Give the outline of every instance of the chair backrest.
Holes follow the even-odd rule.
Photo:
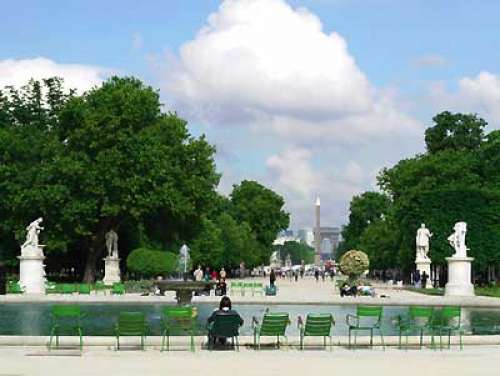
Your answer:
[[[433,307],[410,306],[409,309],[409,315],[410,319],[424,318],[425,319],[431,319],[434,311]]]
[[[62,304],[60,305],[56,305],[52,306],[52,314],[56,317],[78,317],[81,315],[81,311],[80,306],[76,305],[68,304]]]
[[[360,317],[374,317],[381,318],[383,313],[383,307],[381,306],[358,306],[357,309],[357,316]]]
[[[186,330],[194,328],[196,321],[194,316],[192,307],[165,307],[163,310],[163,315],[162,319],[165,326],[172,329],[177,328],[181,329]]]
[[[89,284],[79,284],[78,289],[79,287],[79,293],[82,294],[90,294],[91,290],[91,285]]]
[[[241,288],[242,286],[242,282],[236,281],[231,281],[230,284],[230,288],[234,289],[237,288]]]
[[[239,336],[240,318],[238,315],[216,315],[212,326],[211,331],[214,336],[229,337],[235,337]]]
[[[306,335],[317,336],[329,336],[330,334],[333,321],[333,318],[331,314],[307,314],[304,332]]]
[[[286,328],[290,322],[288,313],[266,313],[263,318],[260,333],[262,335],[276,336],[281,335],[281,336],[285,335]]]
[[[440,314],[441,322],[442,325],[447,325],[447,326],[459,328],[461,323],[461,307],[457,306],[444,306],[441,310]]]
[[[67,283],[63,283],[65,284],[62,284],[62,293],[65,294],[71,294],[75,292],[76,292],[76,286],[72,284]]]
[[[145,331],[145,314],[141,312],[120,312],[118,320],[118,329],[120,334],[143,334]]]
[[[249,290],[253,290],[254,285],[253,282],[244,282],[243,284],[243,288]]]
[[[256,289],[263,289],[263,283],[261,282],[254,282],[253,286],[255,290]]]

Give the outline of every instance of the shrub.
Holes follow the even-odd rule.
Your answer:
[[[364,273],[369,267],[369,258],[364,252],[356,250],[350,250],[343,255],[340,260],[340,269],[342,273],[348,276],[350,280],[354,280]]]
[[[139,248],[132,251],[128,256],[126,261],[128,270],[142,277],[152,277],[169,274],[173,272],[177,266],[177,256],[172,253],[164,251],[145,248]]]

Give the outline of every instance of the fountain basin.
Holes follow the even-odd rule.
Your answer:
[[[170,280],[161,280],[153,282],[157,286],[160,291],[160,295],[164,295],[166,291],[175,291],[176,295],[177,303],[180,305],[185,305],[190,304],[192,299],[193,293],[198,293],[212,289],[216,283],[215,281],[192,281]]]

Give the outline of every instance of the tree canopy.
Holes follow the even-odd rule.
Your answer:
[[[216,190],[220,177],[214,161],[215,147],[209,144],[204,136],[194,137],[189,133],[187,122],[173,113],[163,113],[158,91],[131,77],[113,77],[82,95],[64,89],[62,80],[55,78],[31,82],[19,89],[8,87],[0,93],[0,230],[0,257],[13,265],[25,233],[24,228],[33,218],[43,216],[46,230],[41,235],[48,257],[48,271],[71,266],[87,281],[93,280],[102,263],[105,233],[113,228],[119,235],[120,254],[124,260],[132,249],[143,247],[174,251],[184,243],[193,242],[194,253],[200,255],[200,260],[209,265],[235,264],[241,258],[252,264],[259,262],[272,250],[269,241],[288,224],[288,215],[281,210],[284,203],[279,195],[255,182],[246,181],[235,187],[230,199],[221,196]],[[215,225],[221,232],[211,231]]]
[[[445,265],[445,258],[454,253],[447,241],[455,222],[464,221],[468,223],[467,243],[470,249],[469,255],[475,257],[474,268],[477,273],[485,272],[490,265],[500,265],[500,131],[495,131],[484,135],[486,121],[472,114],[454,114],[444,111],[433,118],[434,124],[424,132],[428,152],[400,161],[394,167],[382,169],[378,177],[378,183],[387,199],[366,225],[367,210],[362,211],[363,215],[359,215],[359,208],[367,205],[359,205],[360,197],[378,196],[380,193],[368,192],[352,199],[350,220],[343,233],[346,245],[366,251],[375,268],[398,267],[408,271],[414,267],[416,231],[422,222],[434,233],[431,244],[430,256],[434,264]],[[383,218],[372,218],[383,213]]]

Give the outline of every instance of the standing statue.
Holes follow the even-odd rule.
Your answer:
[[[105,235],[106,246],[108,254],[108,257],[114,258],[118,258],[118,236],[116,232],[112,230],[109,230]]]
[[[38,237],[40,233],[44,228],[40,226],[40,225],[43,220],[42,216],[29,224],[26,228],[27,233],[26,237],[26,241],[23,243],[22,248],[24,248],[28,246],[38,247],[39,243],[39,237]]]
[[[455,254],[451,257],[467,257],[467,251],[468,249],[465,243],[465,238],[467,230],[467,226],[466,222],[457,222],[454,226],[454,231],[447,239],[452,247],[455,249]]]
[[[422,223],[420,228],[417,230],[416,241],[416,256],[417,260],[429,260],[428,253],[429,253],[430,239],[433,235],[429,230],[429,229],[424,226],[426,225]]]

